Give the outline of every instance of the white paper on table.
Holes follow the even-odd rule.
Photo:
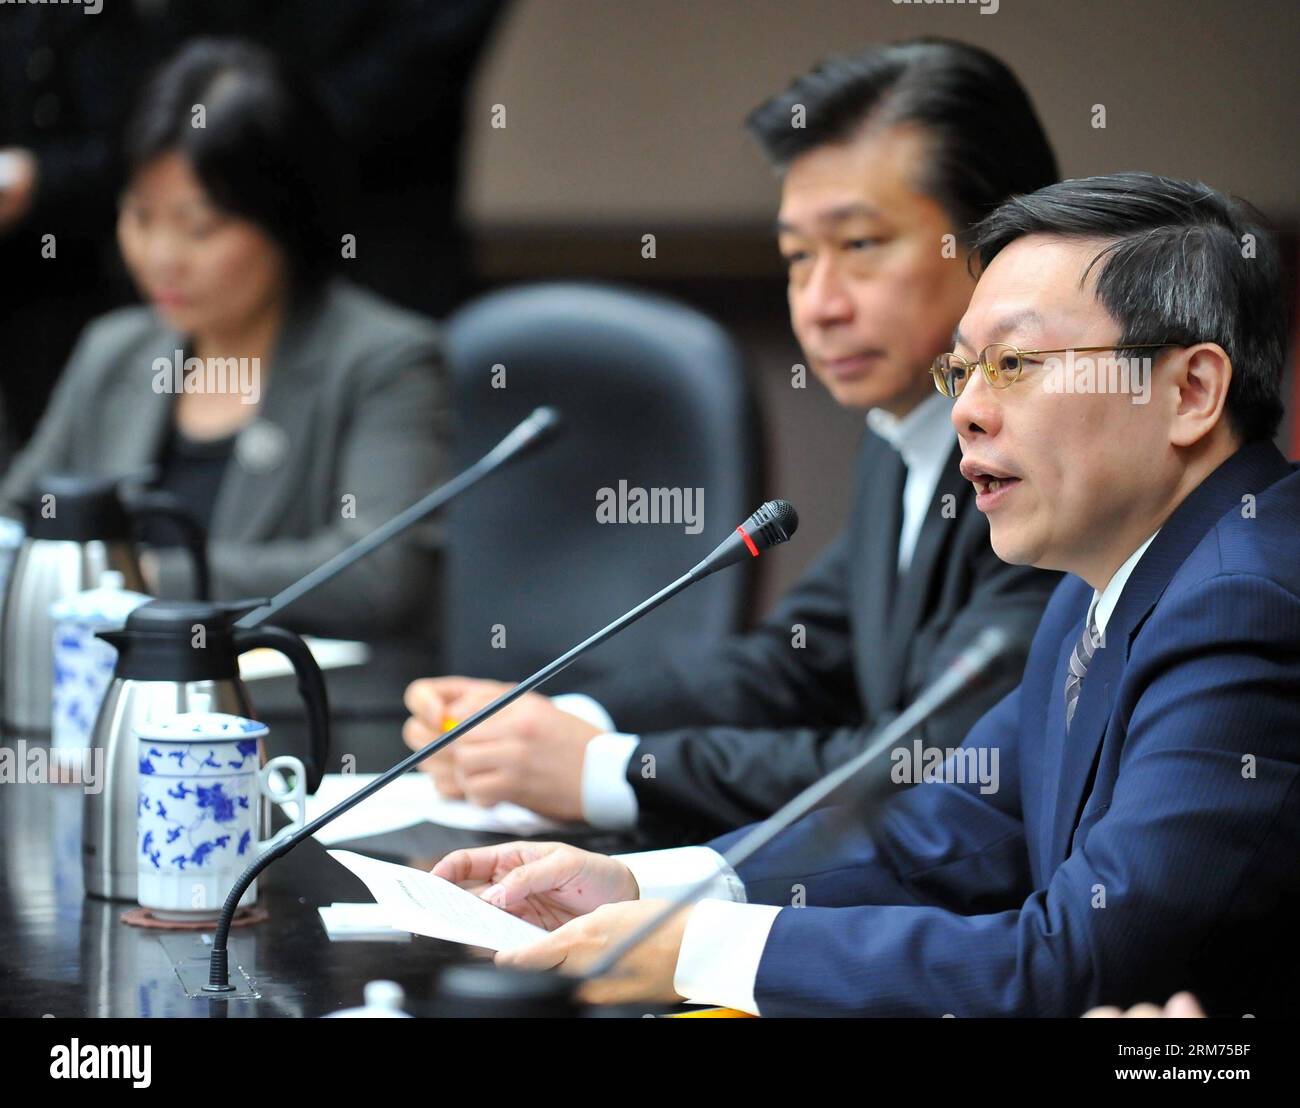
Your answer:
[[[330,941],[344,940],[374,940],[405,942],[410,940],[410,933],[391,927],[387,910],[382,905],[375,903],[341,903],[337,902],[317,909]]]
[[[303,636],[304,641],[320,669],[329,670],[366,664],[370,656],[370,649],[367,644],[357,641],[329,639],[312,636]],[[288,659],[277,651],[267,648],[257,648],[239,656],[240,678],[246,683],[267,679],[292,675],[294,671]]]
[[[350,851],[330,850],[329,855],[353,872],[367,887],[386,912],[390,925],[427,936],[500,951],[528,945],[547,934],[545,930],[490,904],[468,891],[431,873],[370,858]]]
[[[442,799],[429,774],[411,770],[315,833],[314,838],[327,845],[403,829],[426,821],[454,828],[523,836],[547,833],[559,829],[560,825],[518,805],[503,803],[487,808],[474,805],[466,801]],[[326,774],[316,794],[307,797],[307,819],[314,819],[375,779],[378,774]],[[290,819],[298,816],[291,806],[282,806]]]

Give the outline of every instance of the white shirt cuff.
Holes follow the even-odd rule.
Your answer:
[[[629,868],[638,884],[640,899],[676,899],[708,876],[712,880],[700,896],[745,903],[746,897],[743,882],[717,851],[705,846],[691,846],[618,855],[614,856]]]
[[[690,912],[675,971],[673,988],[690,1002],[720,1005],[758,1016],[754,993],[758,968],[767,937],[779,907],[747,904],[743,882],[718,852],[702,845],[615,856],[629,868],[638,884],[640,899],[676,899],[708,876],[712,880]]]
[[[560,710],[576,716],[604,732],[611,732],[616,730],[613,719],[604,707],[593,698],[584,694],[573,693],[557,695],[551,698],[552,705]]]
[[[690,911],[680,948],[673,983],[674,989],[689,1002],[724,1006],[756,1016],[760,1014],[755,998],[757,973],[768,936],[781,907],[704,898]]]
[[[639,810],[634,788],[627,778],[627,769],[639,742],[638,736],[618,734],[600,734],[589,740],[584,755],[581,785],[581,799],[584,819],[592,826],[608,830],[626,830],[636,827]]]
[[[551,699],[555,707],[579,718],[605,732],[590,740],[584,755],[581,783],[581,800],[584,820],[593,826],[608,830],[628,830],[636,827],[639,811],[634,790],[627,779],[627,769],[639,740],[634,736],[607,733],[615,731],[612,717],[598,701],[584,694],[560,694]]]

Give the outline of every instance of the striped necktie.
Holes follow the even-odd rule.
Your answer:
[[[1068,733],[1077,705],[1082,683],[1095,650],[1101,645],[1101,637],[1095,622],[1094,611],[1090,610],[1086,627],[1069,660],[1065,691],[1066,726]]]

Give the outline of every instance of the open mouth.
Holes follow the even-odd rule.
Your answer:
[[[1020,478],[1011,476],[1002,476],[984,473],[976,474],[973,482],[978,492],[982,494],[987,494],[996,492],[1003,488],[1019,482]]]
[[[965,459],[961,464],[961,472],[975,487],[977,494],[977,501],[983,500],[1012,487],[1020,482],[1021,478],[1008,472],[993,468],[970,459]]]

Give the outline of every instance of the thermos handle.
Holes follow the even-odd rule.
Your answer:
[[[210,599],[210,576],[207,555],[207,538],[205,529],[183,505],[172,494],[159,490],[134,490],[126,506],[133,521],[149,518],[168,519],[180,530],[185,548],[189,555],[193,566],[197,600],[206,601]]]
[[[328,699],[323,675],[305,642],[297,635],[287,630],[272,626],[263,626],[251,629],[235,629],[233,639],[237,655],[262,646],[284,655],[293,666],[297,679],[298,689],[307,711],[309,737],[308,752],[305,762],[308,792],[314,794],[319,786],[328,761],[330,745]]]

